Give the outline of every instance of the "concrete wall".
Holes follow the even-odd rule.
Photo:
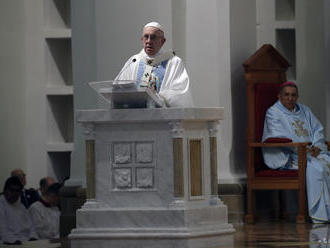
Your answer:
[[[232,141],[232,148],[229,155],[230,166],[229,167],[231,173],[239,178],[245,178],[246,152],[246,125],[247,121],[246,100],[246,85],[244,71],[242,64],[249,57],[257,50],[256,35],[256,1],[232,0],[230,2],[230,51],[231,73],[231,99],[230,99],[232,106]]]
[[[296,1],[297,7],[297,31],[296,35],[297,51],[297,81],[300,86],[300,101],[310,107],[315,115],[325,127],[328,125],[326,116],[327,108],[325,108],[326,104],[326,94],[327,84],[329,84],[329,79],[326,75],[329,68],[326,67],[326,47],[324,33],[325,28],[323,7],[324,9],[323,0],[317,0],[312,3],[308,0]]]
[[[47,100],[44,94],[46,85],[45,78],[45,59],[43,29],[43,22],[44,18],[43,13],[43,0],[39,0],[35,1],[24,1],[25,11],[25,74],[23,82],[26,84],[25,95],[25,134],[26,138],[25,157],[27,180],[27,185],[38,189],[40,179],[48,175],[46,146],[45,146],[47,138],[46,115],[46,102]]]
[[[74,89],[74,95],[78,96],[74,98],[74,109],[82,109],[95,108],[97,101],[96,96],[92,90],[86,83],[97,80],[96,71],[96,56],[95,15],[93,2],[89,0],[71,0],[71,9],[72,17],[71,21],[72,29],[72,62]],[[69,185],[85,185],[85,150],[83,132],[82,128],[74,121],[74,148],[72,155],[70,179],[66,184]]]
[[[35,1],[5,0],[0,3],[0,37],[1,42],[0,51],[0,101],[1,107],[0,111],[1,120],[0,125],[2,142],[0,144],[1,167],[0,180],[0,190],[1,192],[5,179],[9,177],[10,171],[16,168],[22,168],[25,172],[27,176],[27,187],[37,187],[41,177],[45,176],[47,168],[45,148],[46,138],[45,122],[46,108],[44,96],[44,59],[42,30],[43,20],[43,6],[42,1]]]
[[[196,1],[187,1],[186,20],[186,58],[187,68],[191,79],[194,102],[197,107],[217,107],[222,106],[225,110],[224,116],[225,120],[221,122],[220,130],[218,134],[218,178],[231,180],[231,175],[229,169],[229,156],[232,146],[232,123],[231,116],[232,114],[231,103],[230,50],[229,1],[218,1],[214,0],[202,1],[194,0]]]
[[[20,167],[26,170],[25,158],[26,160],[25,151],[26,142],[25,123],[26,112],[25,103],[25,61],[24,12],[24,5],[20,4],[21,0],[8,0],[1,2],[0,15],[0,37],[1,42],[0,51],[0,106],[1,104],[0,112],[1,120],[0,125],[1,133],[0,151],[1,161],[0,188],[1,192],[5,180],[9,175],[10,171],[16,167]]]

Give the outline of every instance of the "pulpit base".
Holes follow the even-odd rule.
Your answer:
[[[110,247],[121,248],[139,247],[148,248],[200,248],[223,247],[233,247],[233,232],[235,231],[231,224],[227,224],[226,205],[187,209],[178,208],[174,209],[167,208],[159,209],[81,209],[77,212],[78,219],[77,228],[72,231],[69,237],[71,241],[71,248],[87,248],[91,247],[106,248]]]
[[[234,247],[233,240],[233,233],[230,226],[214,226],[212,231],[198,230],[167,230],[167,233],[163,232],[148,232],[146,229],[143,233],[136,232],[116,233],[104,230],[93,229],[94,232],[78,233],[73,233],[74,237],[71,237],[71,248],[89,248],[93,247],[100,248],[107,248],[111,247],[120,248],[203,248]]]

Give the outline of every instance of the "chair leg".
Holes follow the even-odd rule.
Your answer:
[[[247,213],[245,217],[245,222],[248,224],[254,224],[255,222],[254,210],[255,196],[255,192],[249,188],[249,185],[247,188]]]
[[[298,190],[298,215],[296,217],[296,223],[306,223],[306,197],[305,188]]]
[[[281,190],[279,193],[280,211],[281,214],[280,217],[285,220],[289,220],[288,201],[287,203],[287,191],[285,191]]]
[[[279,190],[273,190],[272,193],[272,200],[274,208],[274,215],[276,220],[279,220],[281,217],[281,201],[280,197],[281,191]]]

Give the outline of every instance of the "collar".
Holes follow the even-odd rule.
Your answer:
[[[46,207],[49,208],[52,206],[41,197],[39,201]]]
[[[161,63],[162,62],[167,60],[173,57],[174,56],[174,52],[173,51],[161,52],[163,51],[158,52],[155,56],[151,57],[146,54],[143,48],[140,53],[141,58],[145,63],[146,64],[151,66],[155,66]]]
[[[294,109],[292,110],[294,111],[291,111],[288,109],[282,104],[280,100],[278,100],[276,104],[277,104],[278,108],[285,112],[286,113],[290,114],[297,115],[300,113],[300,108],[298,102],[296,105]]]

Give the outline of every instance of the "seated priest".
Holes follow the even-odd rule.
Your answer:
[[[165,102],[166,106],[173,107],[192,107],[192,100],[190,92],[190,84],[187,72],[181,59],[175,55],[173,51],[169,51],[165,52],[161,50],[166,40],[162,26],[156,22],[150,22],[143,27],[142,34],[142,41],[143,49],[137,54],[129,58],[117,76],[115,80],[137,80],[139,85],[151,88]]]
[[[48,187],[45,193],[41,196],[40,200],[32,204],[29,209],[35,229],[39,239],[50,239],[59,238],[59,231],[60,211],[58,207],[59,197],[59,190],[62,185],[58,183],[54,183]]]
[[[0,236],[3,243],[8,244],[22,244],[22,242],[30,240],[35,240],[37,237],[31,218],[27,210],[20,200],[20,196],[23,188],[23,184],[19,178],[14,176],[7,179],[5,183],[4,188],[3,195],[0,196]]]
[[[263,138],[263,142],[270,138],[286,138],[290,139],[294,142],[309,142],[312,144],[308,147],[306,177],[306,183],[308,202],[309,215],[314,223],[322,223],[329,222],[330,218],[330,154],[327,149],[323,132],[323,127],[307,106],[297,103],[298,97],[298,86],[293,82],[286,82],[281,85],[277,102],[267,110],[264,125]],[[263,151],[264,160],[267,166],[274,169],[287,169],[289,170],[298,168],[298,157],[296,148],[285,147],[287,148],[264,148]]]
[[[43,177],[45,178],[41,178],[39,182],[39,189],[38,193],[40,197],[44,196],[49,186],[55,183],[55,181],[53,177]]]
[[[11,176],[15,176],[19,178],[21,181],[23,185],[23,190],[22,190],[20,198],[23,205],[27,208],[28,208],[32,205],[31,204],[39,200],[39,195],[37,191],[35,189],[31,188],[27,189],[25,188],[26,184],[26,176],[23,170],[21,169],[15,169],[11,172]]]

